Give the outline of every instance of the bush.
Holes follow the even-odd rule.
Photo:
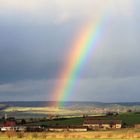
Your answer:
[[[16,136],[15,131],[11,130],[9,131],[7,131],[6,134],[8,138],[11,138],[15,136],[15,134]]]
[[[17,138],[23,138],[24,136],[24,132],[21,132],[17,133]]]
[[[101,134],[98,134],[98,133],[94,135],[94,138],[100,138],[101,136]]]
[[[32,138],[38,138],[38,134],[37,133],[33,133],[32,136]]]
[[[107,136],[109,138],[113,137],[113,133],[108,133]]]
[[[47,134],[43,132],[42,134],[41,132],[41,137],[44,138],[48,137],[47,136]]]

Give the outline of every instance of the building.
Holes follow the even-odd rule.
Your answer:
[[[16,126],[16,121],[12,120],[5,120],[7,121],[3,120],[0,122],[0,127],[12,127]]]
[[[16,121],[12,121],[8,120],[10,121],[5,121],[3,124],[4,127],[12,127],[16,126]]]
[[[85,126],[69,126],[69,131],[72,132],[86,132],[87,131],[87,127]]]
[[[73,132],[86,132],[87,131],[87,127],[83,126],[52,126],[54,127],[50,127],[49,126],[48,131],[55,132],[62,132],[66,131]]]
[[[16,121],[12,120],[5,120],[7,121],[3,121],[0,125],[0,131],[4,132],[7,131],[14,130],[16,125]]]
[[[91,120],[87,119],[86,121],[86,118],[83,124],[83,126],[88,127],[88,129],[94,130],[103,129],[120,129],[122,126],[122,121],[120,120],[95,120],[89,119]]]

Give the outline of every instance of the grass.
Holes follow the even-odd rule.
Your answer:
[[[122,122],[126,124],[127,126],[131,126],[135,124],[140,123],[140,114],[132,113],[121,113],[123,114],[119,114],[118,116],[110,116],[106,119],[113,119],[111,120],[115,119],[122,120]]]
[[[86,139],[86,138],[85,139],[81,139],[81,138],[64,138],[64,139],[62,138],[63,139],[51,138],[46,140],[101,140],[101,139]],[[18,138],[12,138],[10,140],[27,140],[26,138],[18,139]],[[129,139],[103,139],[103,140],[129,140]],[[31,140],[45,140],[41,138],[31,138]],[[0,140],[9,140],[8,138],[1,138]],[[140,140],[136,138],[130,140]],[[28,139],[29,140],[29,139]]]
[[[106,139],[124,139],[128,138],[134,140],[139,138],[140,140],[140,129],[120,129],[122,130],[102,131],[82,132],[44,132],[36,133],[38,132],[30,133],[23,132],[22,135],[19,135],[19,133],[13,131],[4,133],[0,133],[0,140],[5,140],[12,139],[16,140],[20,139],[22,140],[27,139],[25,140],[32,139],[41,140],[45,139],[56,140],[59,138],[61,138],[61,140],[65,139],[69,139],[73,140],[80,139],[86,140],[87,139],[96,139],[96,140],[100,138],[105,140]]]
[[[26,113],[41,114],[55,114],[53,115],[57,114],[61,114],[59,115],[64,114],[74,114],[78,112],[74,110],[72,110],[66,109],[54,107],[9,107],[7,108],[3,111],[7,113],[12,112],[21,112]]]
[[[85,139],[81,139],[81,138],[64,138],[64,139],[62,138],[62,139],[57,139],[57,138],[50,138],[46,140],[101,140],[101,139],[87,139],[85,138]],[[27,140],[26,138],[19,139],[19,138],[10,138],[10,140]],[[103,139],[103,140],[129,140],[129,139]],[[31,138],[31,140],[45,140],[41,138]],[[9,140],[9,138],[1,138],[0,140]],[[140,140],[136,138],[130,140]],[[30,140],[28,139],[28,140]]]
[[[39,125],[82,125],[83,124],[84,118],[79,118],[81,117],[77,118],[67,118],[56,120],[50,120],[43,122],[34,123],[34,124]]]
[[[121,114],[119,117],[120,119],[128,125],[131,125],[135,124],[140,123],[140,114],[130,113],[126,113],[128,114]]]
[[[49,120],[44,122],[40,122],[34,123],[32,124],[39,125],[82,125],[84,121],[84,118],[80,117],[76,117],[74,118],[67,118],[55,120]],[[123,120],[121,121],[127,125],[125,126],[133,126],[135,124],[140,123],[140,114],[130,113],[125,113],[121,114],[117,116],[109,116],[106,118],[103,119],[116,120],[116,119],[119,120]]]
[[[43,117],[47,117],[48,114],[58,114],[63,115],[61,114],[68,116],[68,114],[74,114],[78,113],[74,110],[71,110],[62,108],[50,107],[19,107],[10,107],[4,110],[7,113],[12,113],[12,115],[7,114],[10,116],[11,116],[15,114],[17,118],[18,114],[19,115],[26,117],[24,116],[31,114],[32,118],[34,118],[35,114],[36,115],[42,114],[47,115]],[[110,116],[107,118],[103,118],[105,119],[109,119],[113,120],[116,119],[123,120],[121,121],[127,125],[125,126],[133,126],[135,124],[140,123],[140,114],[134,113],[123,113],[116,116]],[[84,120],[82,117],[76,117],[74,118],[68,118],[56,120],[50,120],[43,122],[44,121],[35,123],[33,124],[46,125],[82,125]],[[36,117],[39,118],[39,117],[40,116]]]

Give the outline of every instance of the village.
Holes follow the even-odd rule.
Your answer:
[[[109,119],[110,117],[110,114],[106,114],[105,116],[83,116],[83,120],[82,124],[78,125],[77,124],[73,125],[74,124],[65,125],[61,125],[57,124],[53,125],[45,124],[45,120],[44,119],[44,124],[45,125],[36,123],[42,120],[40,120],[36,121],[32,120],[29,122],[27,122],[23,119],[17,119],[10,117],[4,116],[7,117],[2,119],[4,120],[0,122],[0,131],[3,132],[9,131],[24,132],[62,132],[66,131],[71,132],[81,132],[92,131],[109,130],[116,130],[128,128],[129,126],[126,127],[125,123],[121,120],[116,118],[117,119]],[[60,118],[50,118],[49,122],[55,120],[56,122],[60,120]],[[140,129],[140,124],[136,124],[132,126],[131,127]],[[116,116],[119,114],[111,114],[111,115]],[[61,120],[63,121],[62,117]],[[80,117],[79,119],[81,119]]]

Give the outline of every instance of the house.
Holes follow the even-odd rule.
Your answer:
[[[14,130],[16,125],[16,121],[12,120],[8,120],[4,121],[3,124],[2,122],[0,126],[1,128],[2,133],[3,132],[7,131]]]
[[[85,126],[69,126],[69,131],[72,132],[86,132],[87,131],[87,127]]]
[[[5,121],[3,124],[4,127],[12,127],[16,126],[16,121],[12,121],[8,120],[10,121]]]
[[[69,131],[72,132],[86,132],[87,131],[87,127],[83,126],[52,126],[54,127],[50,127],[49,126],[48,131],[57,132]]]
[[[85,126],[92,130],[103,129],[120,129],[122,126],[122,121],[120,120],[91,120],[93,119],[90,120],[88,119],[84,121],[83,126]]]
[[[48,130],[48,131],[55,132],[59,132],[68,131],[68,127],[66,126],[51,126],[53,127],[49,127]]]
[[[1,127],[1,132],[12,131],[10,130],[14,131],[15,130],[14,127],[3,127],[5,126]]]

